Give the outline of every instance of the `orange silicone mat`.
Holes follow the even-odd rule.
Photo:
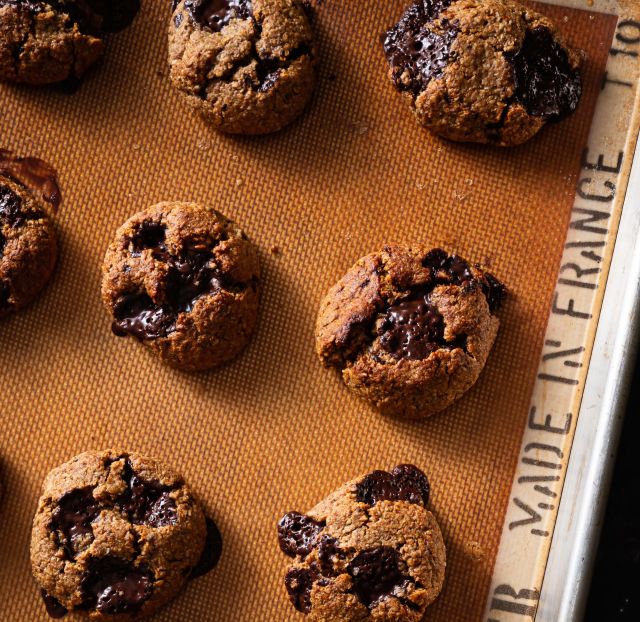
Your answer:
[[[65,203],[56,219],[62,252],[54,281],[35,305],[0,324],[0,467],[5,490],[0,506],[0,620],[22,621],[47,620],[29,569],[30,524],[43,478],[51,468],[88,448],[124,447],[164,459],[184,473],[223,532],[224,554],[215,571],[193,583],[157,620],[286,621],[302,619],[289,604],[282,582],[286,562],[275,537],[275,522],[286,510],[306,510],[343,482],[360,473],[405,462],[419,464],[431,478],[434,510],[443,528],[449,553],[445,590],[425,618],[430,621],[471,622],[481,619],[529,404],[580,164],[616,21],[615,17],[537,4],[560,23],[572,43],[587,50],[584,99],[575,117],[549,128],[525,146],[510,151],[444,142],[419,128],[388,80],[379,37],[401,14],[405,1],[327,0],[317,4],[316,23],[321,52],[319,89],[307,113],[285,132],[259,139],[218,136],[188,111],[168,81],[166,59],[169,0],[146,0],[132,28],[110,39],[105,61],[74,95],[0,85],[0,147],[50,160],[59,171]],[[323,369],[314,353],[314,319],[321,296],[358,258],[388,242],[437,244],[489,265],[511,290],[495,349],[477,386],[447,412],[420,424],[384,419],[348,393],[335,373]],[[214,206],[239,222],[260,247],[265,276],[260,325],[251,347],[234,364],[210,373],[189,376],[166,367],[141,345],[114,337],[99,295],[100,263],[113,232],[131,214],[161,200],[194,200]]]

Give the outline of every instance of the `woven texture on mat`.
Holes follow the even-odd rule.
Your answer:
[[[43,477],[54,466],[89,448],[124,447],[164,459],[185,475],[223,531],[224,553],[217,570],[194,582],[157,620],[292,621],[300,618],[289,605],[282,582],[286,562],[277,545],[274,523],[286,510],[306,510],[343,482],[369,470],[411,461],[426,470],[432,483],[433,503],[449,548],[445,591],[427,615],[427,621],[472,622],[481,618],[531,393],[579,169],[615,23],[610,17],[541,5],[542,10],[559,20],[571,41],[588,51],[585,95],[577,116],[548,128],[530,144],[511,151],[446,143],[419,129],[388,81],[379,36],[402,13],[403,1],[327,0],[318,6],[316,25],[321,45],[320,86],[309,111],[290,128],[274,136],[246,139],[217,136],[190,113],[168,83],[165,56],[169,1],[145,1],[133,28],[110,39],[106,60],[74,96],[0,85],[0,145],[52,161],[60,173],[65,202],[56,220],[63,250],[54,281],[36,304],[0,325],[2,389],[0,424],[0,461],[5,490],[0,509],[0,620],[31,621],[47,619],[30,575],[28,552],[31,521]],[[314,355],[314,320],[320,298],[356,259],[388,242],[434,244],[489,264],[511,290],[495,350],[476,388],[446,413],[423,423],[404,423],[380,417],[346,391],[336,374],[323,369]],[[193,200],[211,204],[239,222],[260,247],[265,275],[261,318],[255,341],[239,360],[218,372],[189,376],[166,368],[141,345],[113,337],[99,295],[100,263],[113,232],[131,214],[160,200]]]

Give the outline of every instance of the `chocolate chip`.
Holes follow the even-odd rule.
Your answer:
[[[433,249],[423,258],[422,265],[431,271],[433,281],[438,284],[450,284],[462,286],[462,287],[469,286],[474,280],[470,265],[462,258],[456,255],[449,255],[444,251],[440,249]]]
[[[512,58],[516,87],[516,97],[524,106],[529,114],[557,120],[564,118],[574,112],[578,105],[582,91],[582,84],[580,72],[572,68],[566,51],[556,40],[547,28],[541,26],[527,31],[521,48]]]
[[[426,507],[429,503],[430,489],[430,485],[426,475],[419,469],[415,466],[410,464],[403,464],[395,467],[391,473],[395,480],[398,490],[398,499],[410,502],[408,503],[422,504]]]
[[[252,4],[251,0],[185,0],[184,6],[185,10],[189,13],[194,22],[215,32],[219,32],[233,19],[238,19],[245,20],[252,16]]]
[[[142,524],[152,527],[157,528],[176,524],[178,519],[176,505],[170,494],[170,488],[164,487],[158,482],[148,482],[139,477],[134,471],[129,461],[127,459],[123,473],[123,478],[127,485],[126,491],[117,499],[116,503],[122,511],[126,513],[134,524]]]
[[[421,360],[427,358],[432,352],[447,346],[444,337],[444,322],[442,317],[430,300],[431,292],[417,294],[389,307],[378,330],[381,345],[383,349],[394,357],[415,360]]]
[[[62,534],[62,542],[65,550],[70,559],[74,559],[88,540],[93,540],[93,531],[91,525],[99,514],[100,510],[99,506],[93,497],[91,489],[87,488],[70,492],[61,498],[52,513],[51,529]]]
[[[8,187],[0,184],[0,226],[4,224],[11,227],[18,227],[26,220],[25,216],[22,212],[22,202],[19,196]]]
[[[123,337],[130,335],[140,340],[150,340],[164,337],[175,329],[176,316],[169,309],[155,304],[147,294],[131,294],[122,297],[117,301],[114,313],[115,318],[112,325],[113,332],[118,336]]]
[[[287,573],[285,577],[285,585],[291,601],[296,609],[305,614],[310,612],[311,608],[311,593],[314,583],[318,576],[317,571],[313,568],[308,569],[300,568],[292,568]]]
[[[278,524],[278,537],[281,550],[288,556],[293,557],[300,555],[304,557],[309,554],[316,543],[320,532],[326,527],[325,523],[316,521],[310,517],[296,512],[290,512],[281,519]]]
[[[40,591],[46,610],[48,614],[51,618],[58,619],[63,617],[69,612],[57,599],[50,595],[43,589]]]
[[[139,256],[143,250],[150,249],[160,252],[166,252],[165,240],[166,232],[166,227],[158,223],[150,221],[143,221],[137,228],[130,241],[132,256]]]
[[[131,613],[137,613],[151,596],[153,584],[153,578],[150,571],[143,567],[136,567],[127,561],[112,557],[107,557],[96,560],[92,560],[88,569],[83,575],[80,588],[83,596],[83,609],[95,609],[102,614],[109,615]]]
[[[7,241],[6,237],[1,233],[0,234],[0,257],[2,257]]]
[[[211,571],[217,564],[221,556],[223,543],[221,534],[213,520],[207,517],[206,522],[207,534],[204,548],[200,558],[197,564],[191,571],[189,575],[189,579],[194,579],[204,575]]]
[[[350,563],[347,569],[352,578],[353,586],[353,591],[364,605],[371,608],[379,601],[384,598],[393,595],[394,589],[409,582],[408,578],[404,576],[399,566],[400,562],[400,556],[396,550],[388,547],[379,547],[366,550],[357,555]]]
[[[397,24],[387,32],[383,40],[385,54],[392,71],[392,77],[397,89],[404,91],[411,91],[416,95],[425,88],[432,79],[441,76],[449,61],[451,46],[458,33],[458,28],[446,20],[441,20],[441,28],[445,29],[442,34],[431,31],[432,22],[438,18],[441,12],[451,4],[451,0],[419,0],[407,9]]]
[[[412,465],[399,465],[390,473],[378,470],[371,473],[363,478],[356,486],[356,501],[372,506],[381,501],[400,501],[427,506],[429,499],[430,486],[426,475],[416,467]]]

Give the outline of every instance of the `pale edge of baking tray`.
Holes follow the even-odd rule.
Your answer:
[[[576,196],[526,427],[510,496],[484,617],[485,622],[567,622],[581,619],[623,413],[629,371],[633,364],[637,332],[637,313],[640,273],[640,161],[631,169],[637,144],[640,113],[638,101],[640,74],[640,2],[635,0],[563,0],[556,5],[618,15],[618,21],[576,189]]]

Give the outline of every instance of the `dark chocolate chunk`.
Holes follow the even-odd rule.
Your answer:
[[[13,190],[6,186],[0,185],[0,226],[5,225],[12,227],[18,227],[24,222],[25,216],[21,211],[22,203],[20,198]]]
[[[52,513],[51,529],[62,534],[62,542],[68,556],[73,560],[80,551],[81,544],[89,535],[93,540],[93,531],[91,525],[100,513],[100,507],[93,497],[91,489],[87,488],[70,492],[61,498]]]
[[[131,254],[134,256],[139,256],[143,250],[150,249],[162,252],[166,252],[166,247],[164,244],[166,232],[166,227],[158,223],[150,221],[144,221],[137,229],[131,239]]]
[[[301,612],[307,614],[311,609],[311,593],[314,583],[318,577],[317,571],[313,568],[308,569],[300,568],[292,568],[287,573],[285,577],[285,585],[291,601],[296,609]]]
[[[194,21],[201,26],[209,29],[215,32],[219,32],[233,19],[240,19],[245,20],[252,16],[252,4],[251,0],[185,0],[184,7]]]
[[[58,182],[56,170],[48,163],[38,158],[30,157],[18,157],[8,150],[0,149],[0,175],[9,176],[28,188],[36,196],[40,196],[42,200],[50,204],[55,212],[61,206],[62,196]]]
[[[200,558],[197,564],[191,571],[189,575],[190,580],[203,576],[212,570],[217,564],[221,556],[223,544],[221,534],[213,520],[207,517],[206,522],[207,532],[205,544]]]
[[[364,477],[356,486],[356,501],[372,506],[381,501],[401,501],[409,503],[420,504],[426,506],[429,500],[430,487],[426,475],[414,465],[399,465],[390,473],[383,471],[375,471]]]
[[[232,287],[236,285],[224,283],[216,268],[210,265],[212,257],[210,251],[201,252],[187,251],[176,257],[158,248],[155,258],[168,264],[164,304],[155,304],[148,295],[143,293],[130,294],[122,297],[117,303],[114,313],[115,319],[112,326],[113,332],[119,336],[131,335],[141,340],[148,340],[166,336],[175,329],[178,313],[191,311],[196,300],[202,295],[220,290],[224,286]]]
[[[44,590],[41,590],[41,596],[43,600],[46,610],[48,614],[51,618],[58,619],[63,617],[69,612],[57,599],[50,595]]]
[[[114,313],[115,318],[112,325],[112,330],[117,336],[124,337],[130,335],[140,340],[154,339],[165,336],[175,329],[176,316],[168,309],[160,305],[156,305],[147,294],[132,294],[119,298]]]
[[[567,52],[554,38],[552,34],[547,28],[541,26],[527,31],[521,48],[512,58],[516,87],[516,97],[524,106],[529,114],[557,120],[567,117],[576,110],[582,93],[582,83],[580,71],[573,69],[570,64]]]
[[[348,566],[348,571],[352,578],[353,584],[353,591],[364,605],[370,608],[383,598],[393,595],[394,589],[409,582],[408,578],[404,576],[400,568],[400,554],[395,550],[388,547],[379,547],[366,550],[357,555]]]
[[[177,524],[177,509],[174,501],[170,496],[170,488],[164,487],[158,482],[148,482],[139,477],[133,470],[129,461],[127,459],[123,473],[123,478],[127,485],[127,490],[117,499],[116,503],[122,511],[126,513],[134,524],[142,524],[157,528]]]
[[[416,95],[425,88],[432,79],[441,76],[449,61],[451,46],[458,33],[457,27],[444,19],[441,22],[444,32],[440,33],[433,32],[431,28],[432,22],[438,18],[441,12],[451,4],[451,0],[418,0],[406,10],[398,23],[387,32],[383,40],[384,51],[392,72],[394,83],[399,90],[410,90]]]
[[[310,517],[296,512],[290,512],[281,519],[278,524],[278,537],[281,550],[288,556],[293,557],[300,555],[304,557],[309,554],[316,543],[319,535],[325,527],[325,523],[316,521]]]
[[[143,567],[135,567],[131,562],[113,557],[107,557],[96,560],[92,560],[88,569],[84,574],[81,581],[81,592],[83,596],[83,609],[95,609],[99,612],[106,615],[137,613],[152,594],[153,580],[151,572]]]
[[[379,328],[380,344],[385,351],[397,358],[420,360],[426,358],[434,351],[448,346],[444,339],[444,320],[434,305],[430,302],[431,291],[416,294],[389,307]]]

